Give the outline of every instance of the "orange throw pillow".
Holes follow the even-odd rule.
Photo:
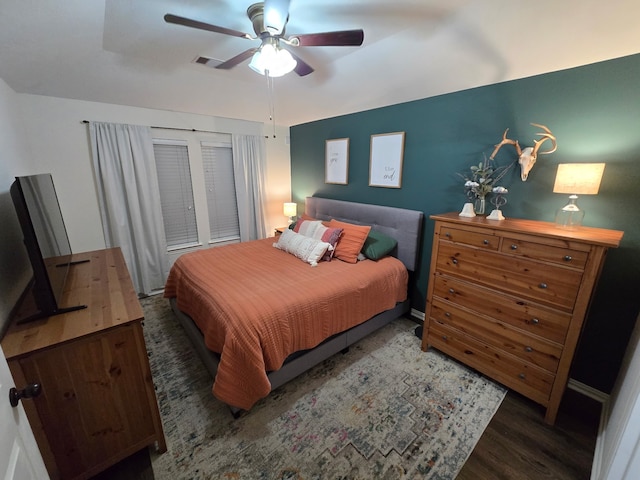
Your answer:
[[[343,232],[335,248],[334,257],[349,263],[357,263],[357,258],[371,229],[370,226],[357,225],[339,221],[332,219],[328,225],[331,228],[342,228]]]

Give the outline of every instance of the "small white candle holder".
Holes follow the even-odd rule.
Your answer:
[[[505,218],[502,213],[500,209],[494,209],[486,218],[489,220],[505,220]]]
[[[474,204],[470,202],[463,204],[463,208],[462,210],[459,214],[460,217],[475,217],[476,215],[474,209]]]

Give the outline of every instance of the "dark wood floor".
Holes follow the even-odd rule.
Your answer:
[[[511,391],[507,395],[457,478],[459,480],[542,480],[546,479],[561,480],[588,480],[590,476],[598,429],[601,407],[600,403],[571,390],[566,390],[554,427],[543,422],[544,408]]]
[[[589,479],[596,440],[600,413],[600,404],[571,390],[567,390],[560,408],[556,424],[552,427],[543,422],[544,408],[513,392],[509,392],[459,475],[457,480],[542,480],[546,479],[561,480],[584,480]],[[154,480],[148,452],[144,450],[97,476],[92,480]]]

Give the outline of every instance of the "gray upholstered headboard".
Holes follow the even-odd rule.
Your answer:
[[[315,197],[307,197],[305,201],[305,211],[307,215],[320,220],[334,219],[351,223],[371,226],[375,230],[395,238],[398,242],[396,257],[404,263],[408,270],[414,271],[416,267],[423,223],[424,212],[393,207],[359,203]]]

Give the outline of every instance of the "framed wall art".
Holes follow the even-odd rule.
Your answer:
[[[370,160],[370,167],[369,186],[396,188],[401,188],[404,142],[405,132],[396,132],[394,133],[371,135]]]
[[[325,183],[338,184],[342,184],[346,185],[348,182],[348,162],[349,138],[343,138],[341,139],[334,139],[326,140],[325,161]]]

